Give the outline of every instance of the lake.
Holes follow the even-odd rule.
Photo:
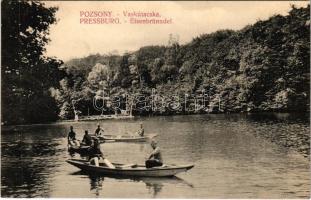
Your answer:
[[[61,122],[44,125],[21,126],[18,131],[3,131],[1,137],[1,197],[66,197],[139,198],[310,198],[310,174],[309,159],[293,150],[279,146],[260,136],[261,131],[273,134],[277,131],[288,133],[295,131],[308,135],[310,131],[309,116],[288,114],[210,114],[208,115],[169,116],[142,117],[131,120],[108,120],[100,122],[106,133],[119,135],[138,130],[140,121],[144,123],[145,133],[157,133],[158,145],[161,149],[165,163],[183,164],[194,163],[195,167],[187,172],[179,174],[173,178],[138,178],[134,179],[107,177],[84,173],[64,161],[71,157],[67,151],[67,141],[66,137],[69,130],[69,125],[73,125],[78,138],[82,139],[84,130],[88,130],[93,133],[98,122]],[[104,143],[103,147],[106,155],[110,161],[114,162],[142,164],[152,150],[149,143]]]

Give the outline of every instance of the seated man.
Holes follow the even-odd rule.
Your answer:
[[[145,161],[145,164],[146,168],[150,168],[160,166],[164,165],[163,164],[163,162],[161,152],[159,147],[157,147],[157,142],[153,140],[151,143],[151,145],[153,149],[153,151],[149,157],[149,159]]]
[[[83,143],[88,146],[91,146],[93,142],[93,140],[91,136],[89,135],[87,130],[85,130],[85,134],[83,138],[82,143]]]
[[[70,132],[69,132],[67,137],[68,141],[68,144],[72,146],[80,146],[79,142],[76,138],[76,134],[73,130],[73,126],[70,126]]]
[[[98,136],[102,134],[100,133],[104,133],[104,129],[100,127],[99,123],[98,126],[96,130],[95,131],[95,136]]]
[[[139,136],[143,137],[144,135],[144,130],[142,122],[140,125],[140,130],[137,132]]]
[[[94,141],[93,146],[90,147],[89,152],[89,160],[90,164],[93,164],[93,162],[95,166],[99,166],[99,159],[102,158],[104,163],[110,168],[115,168],[115,167],[109,160],[104,157],[104,154],[99,142],[98,139],[94,139]]]

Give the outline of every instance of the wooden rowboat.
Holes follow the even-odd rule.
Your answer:
[[[90,147],[91,146],[78,146],[68,145],[68,152],[71,153],[77,153],[83,155],[87,155],[89,152],[88,151]]]
[[[83,155],[88,155],[89,153],[89,149],[91,146],[83,144],[79,145],[81,146],[76,146],[68,144],[68,152],[71,153],[77,153]],[[109,141],[104,141],[108,143],[112,142],[116,142],[113,140],[107,140]]]
[[[188,171],[189,170],[195,166],[193,165],[166,165],[159,167],[147,168],[143,165],[128,165],[113,163],[116,168],[115,169],[111,168],[108,168],[105,164],[101,163],[100,162],[100,166],[91,165],[88,161],[79,159],[68,159],[67,162],[72,165],[84,171],[109,175],[121,176],[148,177],[166,177],[173,176],[179,173]]]
[[[97,137],[100,141],[104,141],[102,140],[109,142],[109,141],[120,142],[145,142],[157,136],[157,134],[150,134],[142,137],[140,136],[132,135],[128,134],[130,135],[110,135],[94,136],[91,137]]]

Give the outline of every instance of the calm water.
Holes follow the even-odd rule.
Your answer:
[[[188,172],[180,174],[175,178],[147,178],[129,179],[98,176],[84,173],[64,161],[71,156],[67,153],[66,136],[70,123],[59,123],[48,125],[24,126],[19,132],[3,132],[1,144],[1,193],[2,197],[79,197],[128,198],[310,198],[310,188],[309,160],[292,150],[285,149],[257,135],[262,131],[269,132],[283,131],[287,132],[298,131],[309,135],[310,128],[308,116],[304,117],[285,114],[267,114],[253,115],[232,114],[228,115],[205,115],[158,117],[142,118],[131,120],[101,121],[106,133],[117,134],[122,134],[127,131],[136,131],[139,127],[139,122],[143,120],[146,133],[158,133],[158,143],[162,150],[165,162],[179,164],[194,163],[195,167]],[[105,143],[104,148],[109,159],[114,162],[129,163],[142,163],[151,151],[150,145],[146,143]],[[81,122],[73,124],[80,139],[85,129],[93,132],[97,122]]]

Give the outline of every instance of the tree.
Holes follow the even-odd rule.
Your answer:
[[[200,35],[187,44],[179,45],[178,40],[170,36],[169,46],[145,46],[136,51],[122,55],[91,55],[84,58],[72,60],[66,63],[68,78],[68,89],[61,90],[61,96],[75,99],[77,106],[82,113],[86,113],[87,109],[83,110],[82,105],[86,105],[94,95],[90,90],[97,87],[100,81],[105,79],[105,74],[97,73],[89,76],[93,66],[97,63],[109,66],[112,78],[111,89],[111,96],[119,95],[124,97],[128,94],[143,94],[151,100],[152,88],[157,89],[157,94],[168,97],[175,93],[181,97],[186,93],[199,94],[203,89],[208,95],[208,104],[215,105],[216,110],[221,100],[221,111],[232,112],[281,111],[305,111],[309,110],[310,84],[310,37],[310,6],[299,8],[293,7],[288,16],[275,15],[266,20],[260,20],[253,25],[249,25],[238,31],[228,30],[220,30],[213,33]],[[69,108],[71,104],[65,103],[62,107],[64,115],[73,115]],[[91,81],[86,80],[88,76]]]
[[[49,41],[48,37],[50,25],[56,23],[55,13],[58,9],[54,7],[46,8],[42,2],[34,1],[15,1],[5,0],[1,2],[2,19],[1,23],[2,27],[2,65],[1,69],[2,75],[2,122],[9,124],[29,123],[40,122],[44,122],[57,119],[57,107],[55,101],[50,97],[49,87],[58,87],[59,81],[63,75],[59,68],[63,61],[52,58],[44,57],[45,46]]]
[[[97,63],[92,69],[92,70],[88,75],[87,79],[90,84],[97,89],[99,89],[108,88],[110,84],[111,70],[110,72],[109,66],[101,64],[102,63]]]
[[[130,86],[131,80],[129,76],[128,76],[130,73],[128,58],[131,56],[128,54],[124,54],[121,59],[120,64],[117,68],[116,73],[114,77],[114,85],[120,85],[122,87],[126,88]]]

